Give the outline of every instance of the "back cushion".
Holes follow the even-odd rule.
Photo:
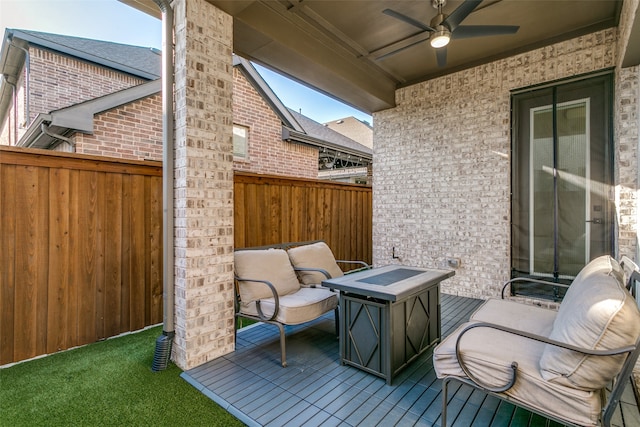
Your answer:
[[[235,274],[240,278],[263,280],[271,282],[277,290],[278,295],[285,295],[293,293],[299,290],[301,286],[290,262],[286,251],[279,249],[269,249],[265,250],[255,250],[235,251],[234,255],[235,269]],[[238,285],[241,299],[243,303],[248,303],[260,299],[269,298],[273,297],[273,294],[266,284],[258,282],[249,282],[241,281]]]
[[[635,302],[623,284],[623,274],[618,262],[609,256],[602,256],[594,260],[582,269],[570,287],[561,304],[550,335],[552,339],[583,348],[601,350],[618,348],[634,344],[640,334],[640,313]],[[601,357],[597,356],[588,356],[547,344],[540,361],[541,376],[546,380],[585,390],[594,390],[603,388],[621,369],[626,355]]]
[[[331,250],[325,242],[317,242],[315,243],[292,248],[287,251],[294,267],[317,268],[325,270],[334,278],[343,276],[343,272],[337,264],[334,256]],[[328,278],[321,272],[310,272],[298,271],[303,284],[308,285],[322,284],[320,283]]]

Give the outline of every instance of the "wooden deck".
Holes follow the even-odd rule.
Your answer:
[[[271,325],[259,324],[240,330],[235,352],[183,373],[183,378],[248,426],[440,426],[441,402],[441,381],[437,380],[432,365],[432,351],[427,351],[410,365],[388,386],[384,380],[353,367],[341,365],[333,317],[332,313],[316,321],[287,329],[287,368],[281,368],[277,328]],[[448,424],[455,426],[557,426],[557,424],[467,386],[450,387],[450,402],[448,406]],[[442,294],[442,332],[444,337],[466,320],[483,301]],[[640,418],[631,386],[627,388],[621,408],[614,420],[614,425],[621,427],[640,426]]]

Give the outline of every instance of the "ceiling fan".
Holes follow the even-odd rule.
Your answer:
[[[460,25],[463,20],[475,10],[483,0],[466,0],[449,15],[443,14],[442,9],[446,4],[448,0],[431,0],[431,4],[439,12],[433,17],[429,26],[401,13],[390,9],[383,10],[384,14],[400,20],[429,33],[429,42],[436,50],[437,66],[442,67],[446,66],[447,45],[451,39],[461,39],[487,36],[515,34],[519,30],[519,26],[505,25]],[[377,59],[382,59],[408,48],[424,40],[419,41],[387,53]],[[488,5],[492,5],[502,0],[498,0]]]

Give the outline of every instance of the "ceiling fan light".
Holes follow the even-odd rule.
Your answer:
[[[450,32],[447,30],[440,30],[433,33],[430,38],[430,43],[433,48],[441,48],[447,45],[450,41]]]

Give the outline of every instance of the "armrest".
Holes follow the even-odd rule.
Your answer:
[[[271,291],[275,302],[275,306],[274,313],[269,317],[265,316],[262,311],[260,303],[260,300],[256,300],[256,308],[258,312],[260,319],[264,321],[271,321],[275,319],[279,311],[279,297],[276,290],[274,286],[271,282],[265,280],[242,278],[234,275],[235,280],[238,282],[238,287],[240,282],[256,282],[265,284]]]
[[[363,266],[346,272],[344,273],[347,274],[352,273],[364,270],[367,270],[372,268],[370,265],[363,261],[340,260],[336,260],[337,263],[350,264],[355,264]]]
[[[624,271],[627,276],[627,280],[626,287],[637,300],[638,296],[636,294],[636,287],[632,285],[640,281],[640,272],[637,264],[628,257],[626,256],[621,256],[620,264]]]
[[[331,278],[331,276],[328,271],[324,270],[325,269],[306,267],[294,267],[294,271],[314,271],[319,272],[326,276],[327,280]]]
[[[516,380],[518,363],[514,360],[510,366],[513,372],[513,376],[507,384],[496,387],[483,384],[471,374],[464,362],[460,350],[460,342],[464,334],[470,330],[476,328],[489,328],[520,336],[529,339],[541,342],[592,356],[610,356],[633,352],[636,348],[635,345],[609,350],[597,350],[581,348],[576,346],[526,332],[503,326],[485,322],[480,322],[467,325],[460,333],[457,338],[456,345],[456,357],[461,368],[470,380],[477,385],[489,391],[499,393],[503,392],[511,388],[514,384]]]
[[[502,299],[505,299],[505,291],[507,287],[508,287],[513,283],[520,282],[524,282],[540,284],[545,285],[552,286],[556,287],[569,288],[570,285],[537,279],[522,277],[518,277],[510,280],[504,283],[502,288],[501,295]]]
[[[348,271],[344,273],[347,274],[367,269],[371,269],[371,266],[366,263],[362,261],[356,261],[336,260],[336,263],[356,264],[364,266],[359,268]],[[319,268],[307,267],[297,267],[293,266],[295,271],[313,271],[322,273],[327,279],[331,279],[332,277],[328,271],[324,269]]]

